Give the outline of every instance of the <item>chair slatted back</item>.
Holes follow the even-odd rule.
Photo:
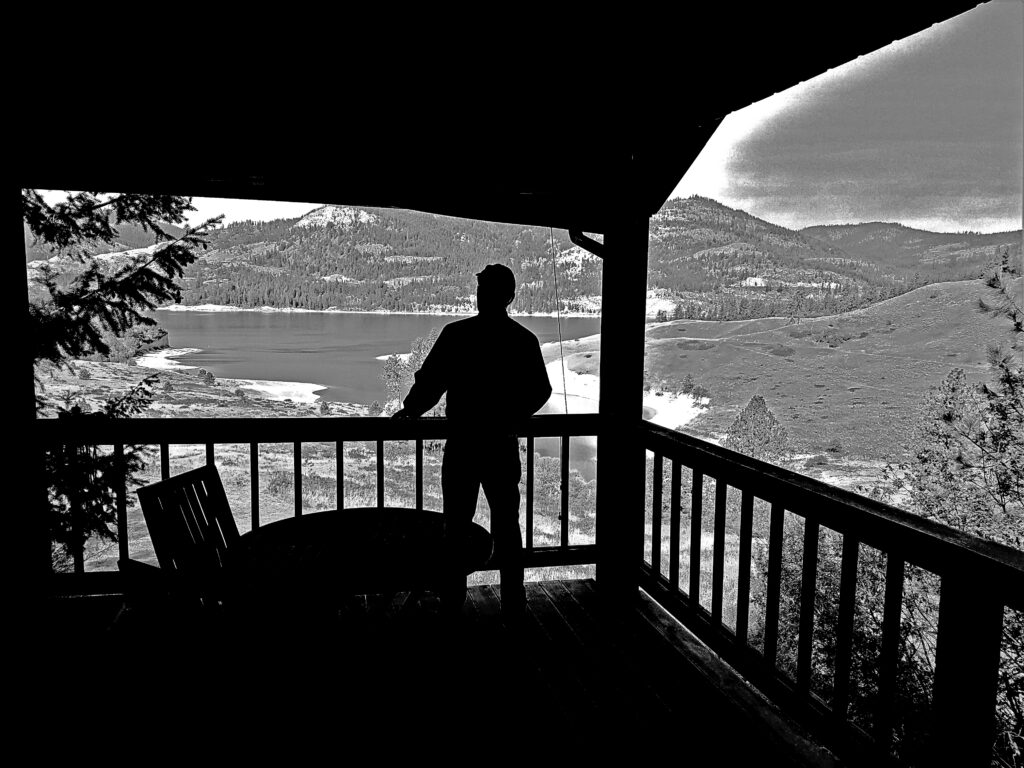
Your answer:
[[[229,556],[229,551],[240,537],[216,466],[207,465],[138,489],[137,493],[160,567],[183,580],[205,597],[214,590]]]

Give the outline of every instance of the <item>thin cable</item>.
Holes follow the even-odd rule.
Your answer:
[[[566,377],[562,333],[561,328],[560,305],[558,286],[556,256],[552,230],[549,226],[549,247],[551,248],[552,264],[556,302],[556,316],[563,384],[563,394],[565,414],[569,413],[568,407]]]
[[[563,342],[561,328],[560,303],[558,287],[557,268],[557,255],[551,227],[549,227],[549,245],[551,251],[556,303],[556,316],[560,355],[560,359],[563,383],[563,395],[565,414],[569,414],[568,406],[566,376],[565,368]],[[564,496],[568,492],[562,479],[566,476],[560,472],[560,495]],[[563,456],[564,441],[569,438],[559,435],[559,456]],[[561,507],[557,520],[562,521]]]

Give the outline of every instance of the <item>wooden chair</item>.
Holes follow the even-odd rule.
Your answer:
[[[232,550],[240,537],[216,466],[207,465],[138,489],[137,493],[164,581],[174,596],[185,601],[196,601],[204,607],[219,605],[225,599],[226,573]],[[146,570],[144,565],[133,561],[122,566],[128,576]]]

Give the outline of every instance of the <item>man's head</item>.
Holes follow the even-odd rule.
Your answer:
[[[516,286],[515,276],[509,267],[499,264],[489,264],[478,274],[477,305],[479,312],[484,313],[499,311],[505,311],[514,298]]]

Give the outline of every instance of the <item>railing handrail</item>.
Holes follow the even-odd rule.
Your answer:
[[[39,419],[34,423],[35,437],[44,447],[57,444],[78,445],[243,443],[253,442],[268,443],[438,439],[448,438],[453,428],[447,418],[429,417],[399,420],[385,417],[292,417],[263,419],[248,417],[218,418],[145,418],[115,419],[87,415],[79,418],[55,419]],[[534,416],[517,423],[515,433],[519,437],[557,437],[567,435],[598,435],[602,422],[598,414],[579,414]]]
[[[1011,607],[1024,611],[1024,552],[965,533],[890,505],[678,432],[644,421],[639,427],[644,448],[657,450],[669,459],[674,459],[709,476],[722,479],[740,488],[756,489],[756,496],[768,502],[784,502],[788,509],[842,533],[850,533],[864,543],[886,552],[895,552],[909,561],[940,574],[959,568],[969,568]]]

